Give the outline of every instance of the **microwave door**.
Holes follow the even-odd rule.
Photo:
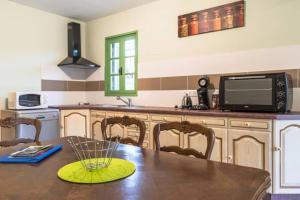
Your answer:
[[[225,87],[224,100],[225,105],[228,105],[232,107],[237,110],[263,110],[267,111],[272,109],[274,104],[273,98],[275,94],[274,95],[273,87],[274,83],[272,78],[265,77],[258,77],[260,76],[254,77],[254,76],[250,78],[246,77],[240,77],[233,79],[227,79],[224,83]]]
[[[36,107],[41,105],[41,95],[37,94],[23,94],[25,95],[20,95],[19,98],[19,105],[25,107]]]

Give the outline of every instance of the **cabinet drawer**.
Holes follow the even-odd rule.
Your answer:
[[[138,131],[128,130],[127,133],[129,137],[133,137],[138,138],[140,136],[140,132]],[[149,131],[146,131],[145,135],[145,139],[148,139],[149,137]]]
[[[166,115],[151,115],[150,117],[151,121],[162,121],[171,122],[175,121],[180,122],[182,121],[182,116],[178,116]]]
[[[226,119],[224,118],[219,118],[203,117],[188,117],[190,116],[186,117],[186,120],[192,123],[196,123],[204,125],[211,126],[226,127]]]
[[[148,120],[149,116],[148,118],[148,114],[144,114],[130,113],[131,114],[126,114],[127,116],[139,119],[140,120]]]
[[[91,117],[96,118],[105,118],[106,114],[106,112],[104,111],[91,111]]]
[[[128,128],[129,130],[140,131],[139,127],[135,125],[130,125],[132,126],[128,126]],[[146,131],[149,130],[149,122],[145,122],[146,130]]]
[[[124,115],[124,113],[112,112],[107,112],[106,115],[108,118],[113,117],[123,117]]]
[[[229,127],[232,128],[239,128],[254,129],[267,130],[271,130],[271,121],[265,120],[257,120],[245,119],[241,120],[237,119],[229,119]]]

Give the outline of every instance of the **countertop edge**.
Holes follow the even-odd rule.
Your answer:
[[[231,112],[216,110],[185,110],[176,108],[166,107],[130,107],[132,108],[126,107],[115,107],[91,105],[59,105],[57,106],[48,106],[51,108],[62,110],[83,110],[81,109],[109,111],[122,112],[147,113],[156,114],[181,115],[198,116],[218,117],[239,118],[252,118],[259,119],[280,120],[300,120],[300,112],[291,112],[286,114],[276,113],[264,113],[242,112]]]

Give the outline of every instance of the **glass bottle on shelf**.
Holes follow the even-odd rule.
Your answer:
[[[213,13],[212,29],[212,30],[217,31],[217,30],[221,30],[221,22],[220,11],[218,10],[214,10]]]
[[[205,11],[201,13],[200,27],[200,31],[201,33],[208,32],[209,30],[209,26],[208,13],[209,12]]]
[[[179,31],[179,37],[184,37],[188,36],[188,30],[187,17],[181,17],[179,21],[180,21],[179,24],[180,22]]]
[[[233,21],[234,17],[233,16],[233,12],[232,7],[228,6],[229,7],[225,7],[225,15],[223,19],[224,19],[224,28],[233,28]]]
[[[191,15],[190,30],[190,35],[195,35],[199,33],[199,25],[198,16],[197,14],[193,14],[194,15]]]
[[[235,9],[235,21],[237,26],[240,27],[244,26],[244,8],[243,4],[240,4],[236,6]]]

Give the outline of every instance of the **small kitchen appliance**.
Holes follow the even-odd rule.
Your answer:
[[[186,93],[182,100],[182,104],[181,108],[186,109],[188,109],[192,107],[192,100],[190,96]]]
[[[220,88],[219,92],[220,96],[220,107],[222,110],[235,111],[246,111],[269,112],[279,112],[284,113],[290,111],[292,104],[293,94],[291,77],[286,73],[274,73],[270,74],[251,74],[231,76],[222,76],[220,80]]]
[[[208,91],[209,79],[206,77],[201,77],[198,82],[199,88],[197,89],[197,93],[199,104],[198,106],[197,104],[197,110],[205,110],[209,109],[209,104]]]
[[[48,107],[48,103],[47,96],[41,92],[10,92],[8,96],[8,109],[17,110],[39,109],[43,109]]]

